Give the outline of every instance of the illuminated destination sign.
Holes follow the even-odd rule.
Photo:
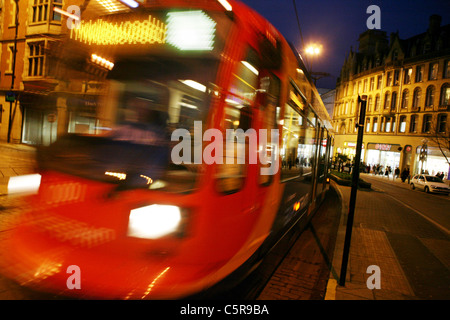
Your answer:
[[[191,50],[210,51],[214,49],[214,43],[216,28],[216,22],[202,11],[199,10],[195,11],[189,11],[167,12],[167,21],[163,22],[150,15],[143,20],[127,21],[108,21],[101,19],[96,20],[82,21],[78,28],[71,29],[70,38],[90,45],[136,45],[169,44],[183,51]]]
[[[79,28],[72,29],[70,33],[70,38],[90,45],[113,45],[136,44],[153,44],[157,43],[162,44],[166,42],[166,24],[149,15],[146,20],[138,21],[140,20],[131,21],[111,22],[100,19],[95,21],[83,21]]]

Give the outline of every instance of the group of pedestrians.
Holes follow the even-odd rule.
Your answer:
[[[400,178],[401,178],[402,182],[406,182],[407,178],[409,183],[410,176],[410,172],[409,168],[405,168],[401,171],[397,166],[393,172],[391,166],[383,166],[379,164],[375,164],[371,166],[369,165],[366,170],[367,173],[371,173],[374,175],[381,175],[389,179],[389,178],[393,173],[393,178],[394,180]]]

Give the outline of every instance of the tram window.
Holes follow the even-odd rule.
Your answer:
[[[319,135],[319,141],[318,139],[319,144],[318,149],[319,147],[319,158],[318,171],[317,178],[318,176],[317,191],[317,195],[321,194],[324,188],[324,177],[326,166],[326,155],[327,139],[327,135],[326,131],[324,127],[322,127],[318,130],[320,130]]]
[[[226,104],[224,110],[224,130],[232,129],[234,133],[230,135],[224,135],[224,139],[223,164],[218,164],[217,177],[217,186],[219,191],[225,193],[231,193],[236,192],[242,188],[244,183],[246,171],[245,163],[248,163],[249,145],[248,138],[243,139],[238,139],[236,133],[238,128],[247,131],[251,126],[253,119],[251,108],[255,99],[258,85],[259,69],[259,60],[257,54],[254,50],[249,48],[246,56],[237,66],[236,74],[234,72],[229,92],[225,100]],[[251,151],[256,153],[256,150]]]
[[[302,115],[297,112],[293,107],[288,104],[285,109],[283,128],[282,145],[280,152],[282,161],[281,176],[282,181],[301,176],[311,175],[314,163],[315,145],[315,129],[309,121]]]
[[[277,128],[279,108],[280,80],[272,74],[263,78],[259,87],[269,86],[266,90],[264,102],[260,109],[263,111],[262,127],[261,128],[266,130],[267,134],[267,143],[264,150],[260,148],[259,152],[266,152],[265,155],[269,160],[272,156],[272,152],[277,152],[276,147],[272,145],[272,141],[271,130]],[[261,174],[262,170],[259,170],[259,183],[262,185],[269,185],[273,179],[273,175],[267,175]],[[261,168],[271,168],[272,164],[270,159],[267,164],[261,164]],[[264,146],[259,147],[264,149]]]

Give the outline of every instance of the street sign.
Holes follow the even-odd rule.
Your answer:
[[[15,100],[15,93],[11,91],[7,91],[9,92],[6,92],[5,100],[8,102],[14,102]]]

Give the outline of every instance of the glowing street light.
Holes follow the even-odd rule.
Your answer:
[[[306,54],[311,56],[310,65],[310,72],[312,72],[312,63],[314,59],[314,57],[319,55],[320,54],[321,54],[323,46],[320,44],[314,43],[309,45],[305,48],[305,52]]]
[[[320,54],[322,49],[322,45],[314,44],[307,46],[306,51],[307,54],[312,55],[318,55]]]

